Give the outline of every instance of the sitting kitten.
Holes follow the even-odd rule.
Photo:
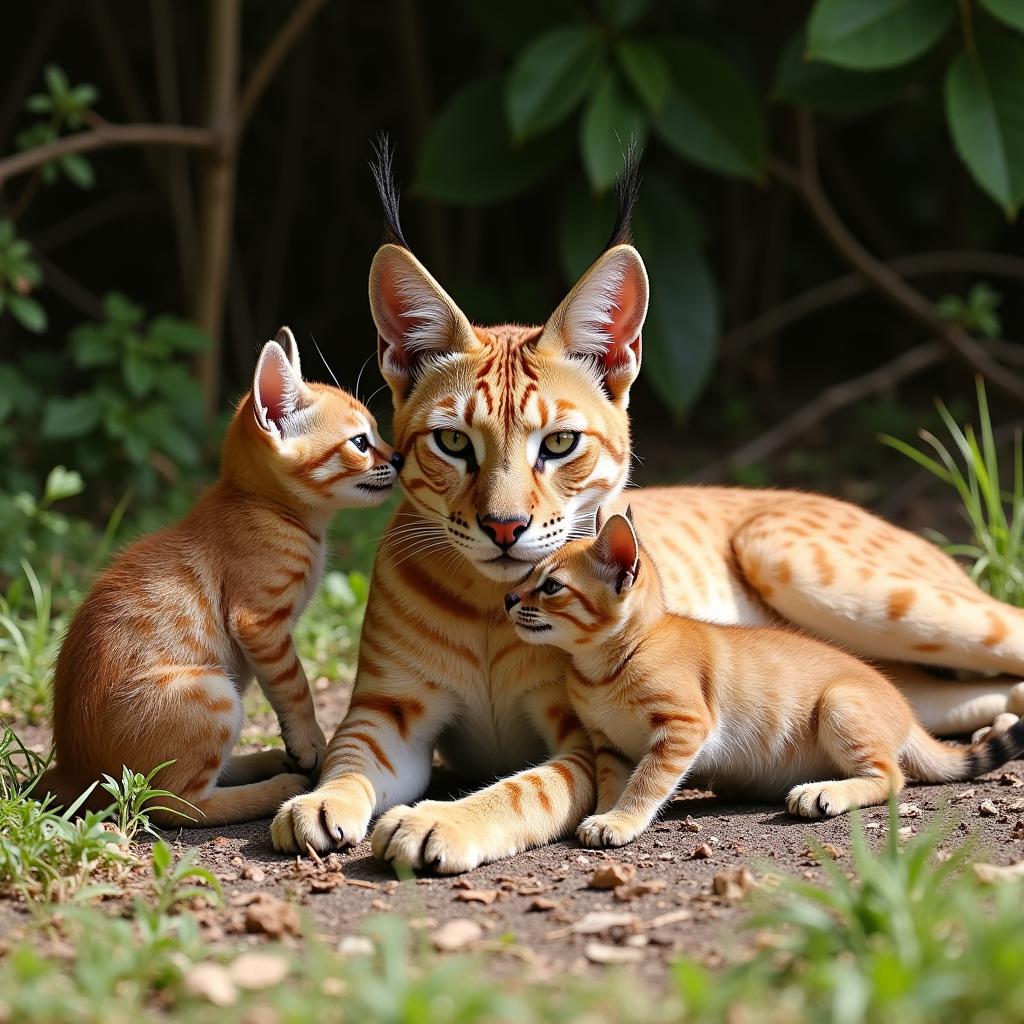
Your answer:
[[[775,798],[785,792],[789,812],[814,819],[881,802],[904,786],[904,771],[926,782],[964,780],[988,772],[1024,751],[1024,719],[1002,735],[992,733],[970,747],[950,747],[934,739],[918,724],[904,697],[878,671],[839,649],[787,629],[715,625],[666,612],[657,570],[640,546],[629,518],[612,516],[595,539],[574,541],[538,565],[525,582],[505,597],[506,610],[524,641],[558,646],[573,657],[566,681],[571,702],[589,733],[597,755],[598,812],[582,822],[577,833],[585,847],[619,846],[630,842],[646,828],[683,779],[716,788]]]
[[[220,476],[179,524],[134,543],[100,576],[73,620],[58,659],[54,687],[54,731],[58,764],[43,776],[37,792],[51,791],[65,807],[104,772],[120,777],[122,764],[144,774],[163,761],[174,760],[156,782],[198,808],[201,825],[220,825],[271,816],[283,801],[306,789],[326,746],[290,632],[319,582],[325,555],[325,531],[334,512],[343,507],[378,506],[390,493],[402,460],[379,436],[373,416],[354,397],[332,386],[303,382],[294,336],[284,327],[259,355],[251,392],[240,402],[224,440]],[[242,694],[254,674],[279,719],[286,749],[231,756],[244,721]],[[151,817],[162,824],[184,825],[193,812],[182,806],[181,813],[152,812]],[[86,807],[104,805],[104,794],[94,794]]]

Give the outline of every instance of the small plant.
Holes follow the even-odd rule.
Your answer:
[[[31,258],[31,245],[17,236],[13,222],[8,219],[0,219],[0,315],[7,311],[27,330],[37,333],[44,331],[47,323],[46,310],[29,294],[43,282],[40,268]]]
[[[940,535],[935,536],[948,553],[971,561],[970,576],[993,597],[1024,607],[1024,448],[1020,429],[1014,435],[1012,488],[1008,491],[1002,486],[998,454],[983,382],[979,378],[977,385],[979,433],[970,425],[960,426],[942,402],[937,403],[938,410],[952,440],[953,451],[927,430],[918,435],[937,453],[934,458],[897,438],[882,434],[882,441],[908,457],[954,489],[959,497],[962,512],[972,532],[971,542],[956,545]]]
[[[1002,333],[1002,323],[997,310],[1002,301],[1002,296],[985,282],[979,282],[971,287],[965,298],[955,295],[948,295],[941,298],[937,304],[937,311],[943,318],[957,323],[966,330],[993,339],[1000,338]]]
[[[194,806],[168,790],[153,788],[153,779],[161,771],[175,762],[171,759],[157,766],[146,775],[134,772],[126,766],[122,766],[122,776],[120,782],[105,773],[104,780],[99,786],[112,797],[112,819],[121,834],[130,842],[141,830],[159,839],[159,834],[153,829],[147,812],[155,810],[171,811],[190,821],[196,820],[178,809],[160,805],[150,806],[153,800],[169,799],[198,812]]]
[[[163,916],[180,903],[199,897],[211,899],[211,892],[215,902],[222,902],[223,895],[215,875],[210,871],[195,863],[196,851],[191,849],[175,862],[168,846],[162,839],[153,845],[151,861],[154,879],[152,888],[153,910]],[[190,880],[198,880],[206,884],[202,887],[187,885]]]

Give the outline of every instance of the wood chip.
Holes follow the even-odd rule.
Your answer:
[[[607,911],[594,911],[587,914],[583,917],[566,928],[547,933],[546,939],[553,939],[563,938],[572,934],[595,935],[608,933],[614,935],[623,934],[637,930],[639,920],[636,915],[627,913]]]
[[[456,900],[469,903],[473,902],[488,905],[492,903],[497,899],[499,894],[497,890],[479,890],[468,889],[457,892]]]
[[[585,957],[593,963],[602,964],[616,964],[635,963],[641,961],[645,956],[640,949],[630,947],[609,945],[596,942],[589,942],[585,948]]]
[[[314,894],[321,894],[333,891],[346,881],[344,874],[340,872],[331,872],[323,875],[310,878],[308,886],[309,891]]]
[[[692,911],[684,909],[667,912],[644,923],[642,927],[646,930],[656,929],[689,920],[693,917]]]
[[[628,884],[635,878],[637,870],[635,865],[616,862],[609,862],[598,867],[589,880],[588,886],[593,889],[602,890],[609,890]]]
[[[483,928],[474,920],[458,918],[447,921],[430,937],[434,948],[442,952],[448,952],[460,950],[483,937]]]

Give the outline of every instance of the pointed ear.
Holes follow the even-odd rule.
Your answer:
[[[305,387],[281,345],[276,341],[266,342],[259,358],[254,375],[252,395],[256,419],[261,427],[277,437],[284,437],[288,433],[286,421],[302,408],[308,400]]]
[[[379,248],[371,266],[369,282],[369,296],[372,314],[378,331],[378,357],[381,371],[391,388],[396,401],[405,397],[414,382],[421,363],[430,356],[466,351],[474,347],[477,342],[467,318],[422,265],[408,250],[392,243]]]
[[[594,536],[600,535],[604,520],[603,513],[600,506],[595,510],[594,529]]]
[[[592,357],[601,374],[609,393],[615,399],[628,398],[628,391],[639,370],[641,361],[641,332],[647,311],[649,290],[646,269],[638,253],[632,246],[623,244],[609,249],[586,272],[548,321],[541,344],[558,346],[570,357]]]
[[[294,336],[289,327],[283,325],[278,331],[274,339],[281,347],[285,353],[292,368],[297,376],[301,379],[301,368],[298,347]]]
[[[617,514],[610,517],[601,530],[595,545],[595,552],[602,563],[610,569],[614,579],[616,592],[620,593],[633,585],[638,577],[640,568],[639,551],[639,542],[631,521],[622,515]]]

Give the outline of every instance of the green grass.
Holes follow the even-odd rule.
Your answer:
[[[952,450],[929,431],[920,431],[920,437],[936,453],[933,457],[895,437],[882,435],[882,441],[904,454],[955,490],[972,536],[967,544],[955,544],[940,535],[935,536],[950,555],[968,560],[970,576],[992,596],[1024,608],[1024,450],[1020,429],[1014,433],[1012,460],[1012,482],[1008,489],[1004,484],[983,381],[977,381],[978,430],[969,424],[961,427],[943,403],[937,403],[939,413],[949,434]]]

